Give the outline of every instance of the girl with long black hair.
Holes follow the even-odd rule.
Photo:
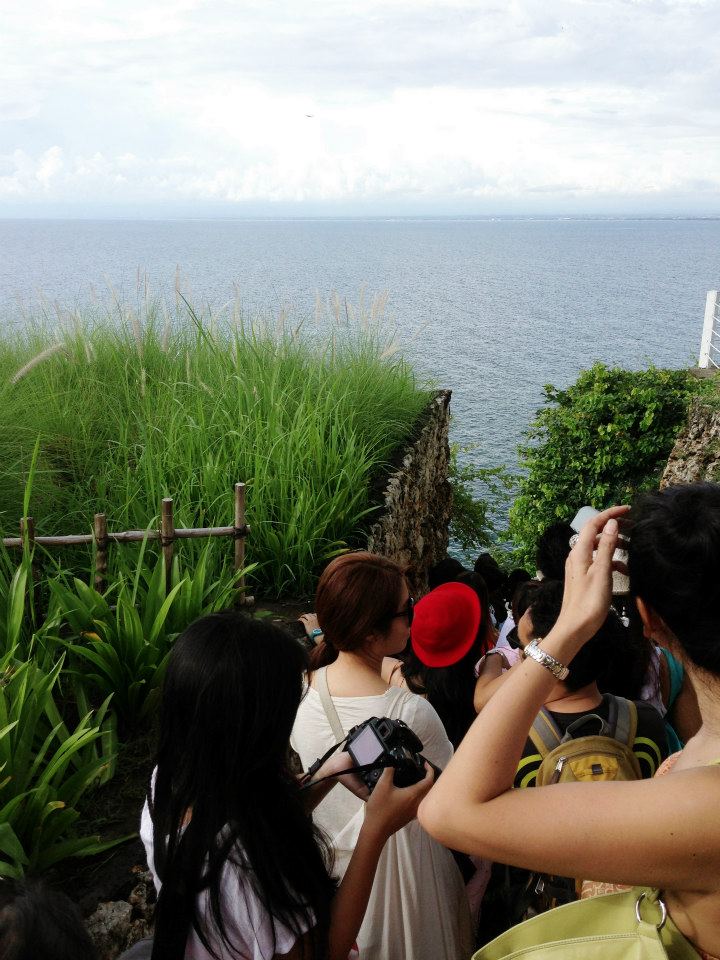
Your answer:
[[[386,771],[366,805],[365,826],[353,860],[339,889],[331,876],[326,848],[313,825],[308,811],[333,787],[341,770],[352,765],[346,752],[332,756],[314,777],[325,782],[304,791],[288,768],[289,736],[301,698],[305,653],[301,645],[275,626],[229,611],[200,618],[179,637],[170,656],[163,691],[156,765],[142,818],[141,834],[158,892],[153,960],[270,960],[277,957],[342,960],[348,957],[364,914],[377,863],[387,837],[414,817],[419,800],[429,788],[431,777],[413,787],[399,789],[392,786],[392,771]]]

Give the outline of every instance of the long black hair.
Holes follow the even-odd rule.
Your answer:
[[[673,486],[642,497],[633,504],[630,514],[631,525],[628,563],[632,595],[641,598],[660,616],[692,663],[716,676],[720,676],[720,485],[711,482]]]
[[[155,869],[162,885],[157,907],[153,959],[181,960],[192,927],[208,951],[216,956],[208,928],[230,950],[234,949],[222,910],[221,883],[224,870],[238,870],[251,885],[269,916],[300,936],[312,929],[314,958],[325,956],[331,901],[336,887],[329,875],[324,847],[300,804],[297,783],[288,770],[289,737],[302,694],[302,679],[306,661],[303,647],[277,627],[234,611],[205,616],[188,627],[176,642],[169,660],[163,691],[154,789],[148,796],[153,825]],[[199,913],[198,894],[207,890],[209,911]]]
[[[458,662],[446,667],[429,667],[420,660],[410,645],[403,659],[402,673],[408,687],[411,691],[425,695],[440,717],[450,741],[456,749],[476,717],[473,700],[476,681],[474,666],[491,645],[490,636],[491,623],[488,590],[484,579],[479,573],[467,572],[458,576],[456,582],[464,583],[477,593],[481,606],[481,619],[476,638],[469,651]]]

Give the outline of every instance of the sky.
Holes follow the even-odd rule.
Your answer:
[[[0,216],[255,216],[615,214],[720,216],[720,0],[251,0],[0,0]]]

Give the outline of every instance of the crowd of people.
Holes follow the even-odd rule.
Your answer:
[[[158,894],[154,937],[132,954],[159,960],[347,960],[447,960],[506,955],[483,945],[519,930],[529,945],[547,911],[631,888],[640,925],[644,898],[656,900],[664,914],[655,927],[668,957],[720,958],[720,650],[720,485],[695,483],[645,495],[632,505],[599,512],[578,530],[555,523],[539,539],[536,576],[519,569],[506,575],[487,553],[469,571],[450,557],[430,571],[430,590],[415,603],[400,565],[361,550],[334,558],[319,578],[314,613],[301,618],[307,642],[300,642],[275,624],[232,611],[201,618],[180,635],[169,659],[163,691],[158,748],[141,820],[141,835]],[[22,939],[21,892],[15,891],[0,908],[0,934]],[[16,960],[32,955],[18,951],[0,954]]]

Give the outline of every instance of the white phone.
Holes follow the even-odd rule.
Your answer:
[[[582,506],[569,524],[577,533],[569,540],[572,547],[577,541],[577,536],[587,522],[599,514],[598,510],[590,506]],[[627,575],[617,571],[613,571],[613,579],[612,592],[615,597],[629,594],[629,579]],[[627,564],[628,554],[627,550],[619,546],[613,554],[613,560]],[[621,537],[618,543],[627,543],[627,537]]]

